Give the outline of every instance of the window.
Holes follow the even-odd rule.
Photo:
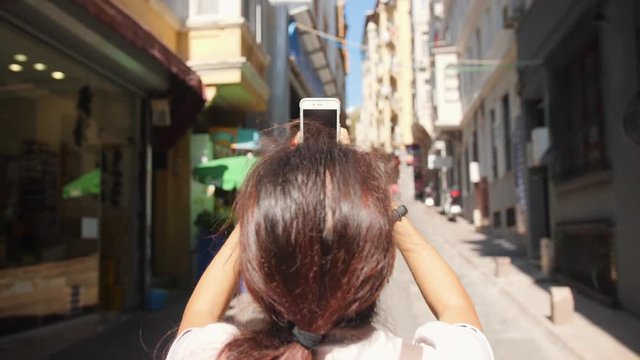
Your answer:
[[[188,12],[187,23],[193,25],[206,22],[219,20],[225,17],[227,13],[234,10],[233,5],[228,2],[223,4],[220,0],[188,0]],[[240,14],[241,3],[237,2],[238,13],[234,12],[234,16]]]
[[[496,121],[495,109],[490,109],[491,141],[491,148],[492,166],[492,170],[493,178],[496,179],[498,178],[498,158],[497,154],[496,135],[496,130],[497,126]]]
[[[502,225],[502,221],[501,212],[499,211],[495,211],[493,214],[493,227],[496,228],[500,228]]]
[[[423,48],[423,53],[424,59],[429,59],[430,55],[430,46],[429,42],[430,40],[428,31],[424,31],[422,34],[423,40],[422,44]]]
[[[476,52],[476,57],[477,59],[481,59],[483,55],[482,46],[481,32],[479,28],[475,31]]]
[[[556,76],[563,89],[562,97],[556,101],[562,102],[563,106],[557,106],[558,109],[551,122],[551,128],[554,152],[553,175],[555,180],[566,180],[599,171],[608,169],[608,163],[605,157],[605,139],[604,132],[600,64],[599,53],[600,49],[596,39],[577,54],[567,66],[557,69]]]
[[[511,140],[511,120],[510,99],[509,92],[503,96],[502,101],[503,126],[504,132],[503,136],[504,140],[505,171],[510,171],[512,167]]]
[[[478,154],[478,117],[480,116],[480,112],[476,112],[474,120],[474,125],[472,137],[472,161],[477,162],[479,161]]]
[[[257,43],[261,43],[262,39],[262,35],[261,0],[243,0],[242,7],[242,13],[247,22],[254,33],[255,37]]]
[[[470,186],[469,165],[469,146],[467,145],[464,150],[464,171],[466,175],[464,178],[464,186],[467,193],[470,191]]]
[[[219,12],[219,0],[191,0],[191,15],[198,17],[199,16],[204,16],[211,15],[215,14]]]
[[[483,34],[485,38],[484,39],[484,45],[485,49],[489,48],[492,44],[492,31],[491,8],[491,2],[489,2],[489,5],[485,8],[484,17],[484,32]]]
[[[515,209],[514,207],[510,207],[506,209],[506,227],[511,228],[509,227],[514,227],[516,224],[516,214]]]
[[[256,39],[257,43],[261,44],[262,42],[262,25],[263,27],[262,20],[262,5],[260,1],[259,0],[256,4]]]

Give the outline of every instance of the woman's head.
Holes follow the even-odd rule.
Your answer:
[[[269,330],[239,338],[227,347],[227,357],[232,359],[239,349],[244,349],[243,358],[252,358],[251,352],[260,357],[310,358],[310,352],[292,340],[290,332],[294,325],[305,331],[324,334],[339,326],[359,326],[370,322],[377,299],[392,270],[395,251],[391,236],[390,204],[384,166],[371,155],[337,143],[320,135],[298,146],[279,148],[264,156],[247,178],[236,202],[236,214],[241,230],[241,271],[247,287],[254,298],[274,321]]]

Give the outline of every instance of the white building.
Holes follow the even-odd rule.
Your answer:
[[[430,54],[430,44],[431,40],[430,31],[430,7],[429,0],[413,0],[412,12],[413,34],[414,92],[414,112],[416,122],[422,126],[431,137],[434,133],[432,108],[431,79],[432,74]]]
[[[377,1],[374,8],[367,15],[365,21],[365,33],[363,37],[363,82],[362,127],[367,126],[372,135],[363,137],[367,148],[375,147],[388,153],[414,143],[413,129],[414,119],[413,90],[414,82],[411,16],[411,8],[412,4],[410,0]]]
[[[454,62],[453,54],[457,54],[457,65],[451,65],[445,69],[436,69],[434,97],[438,102],[436,123],[436,133],[442,130],[448,130],[449,155],[453,155],[453,162],[448,181],[450,187],[454,186],[461,190],[465,217],[473,221],[476,226],[490,226],[495,234],[514,241],[522,251],[526,247],[523,238],[526,232],[526,220],[520,216],[515,186],[525,181],[522,177],[516,178],[515,166],[520,164],[514,156],[517,145],[514,137],[520,112],[520,103],[517,91],[518,68],[515,35],[510,17],[512,8],[519,1],[489,0],[445,0],[433,2],[434,11],[442,13],[442,20],[435,19],[432,23],[439,31],[432,53],[436,66],[444,51],[451,58],[447,61]],[[446,96],[451,100],[455,95],[450,94],[457,84],[451,77],[455,68],[458,72],[460,117],[456,118],[455,111],[444,112],[441,104],[453,105],[442,98]]]

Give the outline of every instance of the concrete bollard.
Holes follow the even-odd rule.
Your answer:
[[[550,276],[553,270],[554,260],[554,254],[553,241],[548,238],[542,238],[540,241],[541,270],[546,277]]]
[[[564,286],[554,286],[550,288],[551,314],[551,320],[553,324],[558,325],[567,323],[572,317],[575,310],[575,304],[571,288]]]
[[[495,276],[498,277],[504,277],[508,275],[511,271],[511,259],[510,257],[502,256],[498,256],[500,257],[495,257]]]

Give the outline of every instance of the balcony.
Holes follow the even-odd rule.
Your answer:
[[[199,75],[205,87],[211,105],[217,105],[232,109],[241,109],[247,111],[265,111],[268,105],[269,93],[269,88],[266,82],[266,73],[269,61],[268,56],[257,42],[247,22],[243,20],[220,22],[201,27],[193,28],[189,31],[187,40],[189,64]]]

